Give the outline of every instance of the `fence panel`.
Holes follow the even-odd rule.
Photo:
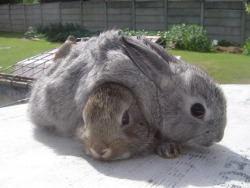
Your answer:
[[[163,30],[170,29],[173,24],[178,24],[182,23],[191,24],[199,24],[204,26],[210,39],[225,40],[236,43],[242,44],[246,38],[250,36],[250,15],[245,14],[244,6],[242,1],[208,1],[202,1],[194,0],[190,1],[184,0],[160,0],[156,1],[142,0],[128,0],[106,1],[84,1],[31,4],[23,5],[25,4],[0,5],[0,31],[26,31],[29,26],[46,25],[53,23],[73,23],[81,25],[91,31],[101,31],[106,29],[121,28],[125,28],[151,30]]]

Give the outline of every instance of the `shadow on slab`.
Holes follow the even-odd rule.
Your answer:
[[[240,153],[236,153],[221,145],[215,145],[209,148],[184,146],[181,156],[175,159],[165,159],[153,154],[152,155],[139,157],[126,160],[107,162],[95,160],[90,157],[85,155],[82,147],[79,141],[72,138],[57,137],[42,129],[36,128],[34,131],[34,135],[35,139],[51,148],[60,155],[80,156],[98,171],[106,175],[121,179],[127,179],[147,182],[153,186],[174,187],[187,187],[191,185],[200,187],[220,185],[223,187],[247,187],[250,183],[250,161],[249,157],[246,153],[250,151],[243,151]]]

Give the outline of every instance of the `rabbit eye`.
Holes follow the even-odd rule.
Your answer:
[[[197,118],[203,118],[205,114],[205,109],[203,105],[199,103],[196,103],[192,105],[191,110],[192,115]]]
[[[123,115],[122,120],[122,125],[126,125],[129,124],[129,115],[127,110],[126,110]]]

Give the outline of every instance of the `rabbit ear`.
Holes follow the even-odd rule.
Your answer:
[[[163,51],[158,49],[160,47],[157,47],[158,52],[151,49],[151,48],[135,39],[134,39],[130,37],[122,36],[123,43],[128,54],[131,59],[135,64],[148,78],[154,82],[157,87],[164,90],[168,84],[168,80],[170,79],[173,74],[173,73],[168,62],[166,62],[167,57],[162,57]],[[152,48],[156,48],[154,45]],[[162,54],[157,54],[160,52]]]
[[[179,60],[172,55],[166,52],[164,48],[157,44],[151,41],[144,37],[142,37],[143,42],[154,50],[166,61],[167,64],[169,62],[174,63],[178,63]]]

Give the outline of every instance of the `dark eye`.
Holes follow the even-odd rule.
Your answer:
[[[203,118],[205,114],[205,109],[203,105],[199,103],[196,103],[192,105],[191,110],[192,115],[197,118]]]
[[[122,125],[126,125],[129,124],[129,116],[128,111],[125,111],[122,118]]]

